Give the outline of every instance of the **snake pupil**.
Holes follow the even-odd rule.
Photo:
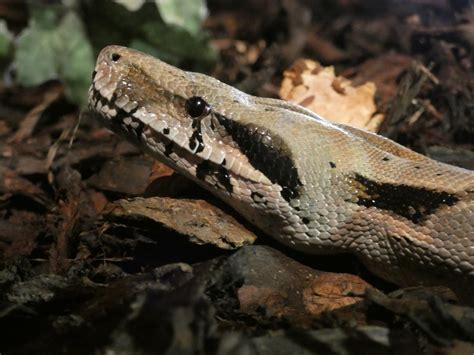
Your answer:
[[[195,96],[190,98],[186,101],[185,108],[188,114],[193,118],[200,118],[205,116],[209,113],[210,109],[210,107],[208,103],[200,97]]]

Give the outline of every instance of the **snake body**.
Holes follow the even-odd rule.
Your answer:
[[[376,275],[400,285],[444,285],[450,287],[462,298],[469,301],[474,294],[474,175],[471,171],[437,162],[378,135],[354,128],[329,122],[302,107],[279,100],[253,97],[206,75],[182,71],[146,54],[124,47],[110,46],[103,49],[98,58],[89,95],[89,106],[102,120],[107,127],[136,144],[146,152],[193,180],[226,202],[252,223],[271,236],[296,249],[312,254],[353,253]]]

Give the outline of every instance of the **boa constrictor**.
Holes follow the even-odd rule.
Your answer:
[[[98,58],[89,95],[89,107],[109,128],[137,145],[144,151],[191,179],[220,198],[267,234],[296,249],[312,254],[353,253],[376,275],[400,285],[447,285],[468,301],[474,294],[474,172],[434,161],[383,137],[354,128],[329,122],[301,107],[281,100],[253,97],[206,75],[183,71],[146,54],[125,47],[109,46],[102,50]]]

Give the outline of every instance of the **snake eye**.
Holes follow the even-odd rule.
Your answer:
[[[200,97],[195,96],[190,98],[186,101],[185,108],[188,114],[193,118],[201,118],[207,115],[210,111],[210,107],[208,103]]]
[[[111,58],[113,62],[117,62],[121,57],[121,55],[117,53],[112,53]]]

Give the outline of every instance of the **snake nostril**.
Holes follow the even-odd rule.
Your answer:
[[[113,62],[117,62],[121,57],[121,55],[117,53],[112,53],[111,58]]]

